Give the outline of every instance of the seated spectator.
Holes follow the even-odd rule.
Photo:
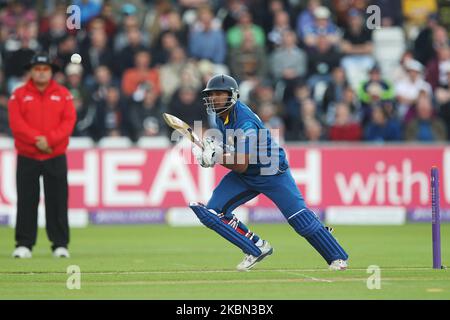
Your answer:
[[[39,41],[42,46],[42,50],[49,52],[55,52],[60,41],[64,36],[66,36],[68,31],[66,25],[66,19],[67,19],[65,11],[55,11],[49,18],[49,27],[47,31],[40,34],[39,37]]]
[[[189,84],[199,90],[202,86],[201,75],[196,65],[193,61],[187,59],[184,48],[178,47],[171,50],[169,61],[160,68],[160,79],[162,94],[162,102],[167,105],[175,91],[183,84]]]
[[[420,93],[423,91],[430,95],[432,92],[430,84],[422,79],[423,67],[417,60],[408,60],[405,65],[408,74],[408,78],[395,84],[395,89],[396,97],[398,101],[398,113],[400,120],[404,121],[408,121],[410,116],[409,115],[411,112],[411,108],[416,102],[418,98]]]
[[[134,0],[129,0],[127,1],[105,1],[110,3],[114,6],[116,14],[117,12],[122,17],[118,18],[122,20],[128,16],[132,16],[136,17],[139,26],[143,26],[146,16],[147,11],[154,12],[154,6],[150,3],[155,2],[163,2],[159,0],[155,1],[150,1]],[[162,1],[167,2],[166,0]],[[143,32],[146,33],[146,31]]]
[[[285,11],[279,11],[275,13],[274,22],[273,28],[269,32],[267,36],[269,50],[271,51],[277,48],[281,47],[283,40],[283,32],[291,30],[289,14]]]
[[[314,13],[315,9],[321,6],[321,1],[319,0],[308,0],[307,7],[303,10],[301,11],[297,17],[296,24],[296,31],[298,38],[303,40],[305,35],[305,32],[312,29],[314,27],[315,21]]]
[[[198,10],[198,21],[192,28],[188,41],[189,52],[191,56],[197,59],[207,59],[215,63],[224,64],[226,53],[226,41],[224,32],[221,29],[219,24],[214,24],[214,15],[209,7],[200,7]]]
[[[310,87],[314,89],[314,88],[318,83],[323,82],[324,84],[328,83],[332,79],[330,74],[333,69],[340,65],[341,59],[341,54],[337,50],[335,46],[333,46],[328,37],[323,35],[319,35],[316,40],[316,45],[308,51],[308,83]]]
[[[398,83],[398,82],[406,80],[408,78],[408,74],[406,68],[406,62],[409,60],[413,60],[414,58],[413,52],[409,50],[406,50],[402,55],[401,57],[398,65],[394,67],[394,69],[392,73],[392,78],[390,79],[392,83]]]
[[[295,83],[293,90],[293,96],[286,102],[285,107],[284,113],[286,118],[286,121],[289,122],[291,118],[295,118],[299,117],[301,108],[300,108],[304,101],[311,98],[311,91],[309,87],[305,81],[299,81]]]
[[[257,46],[264,47],[266,42],[264,30],[258,25],[254,24],[252,20],[252,16],[250,11],[244,7],[240,11],[237,24],[229,29],[226,34],[227,43],[230,48],[235,48],[241,46],[244,39],[243,35],[245,30],[250,30],[253,34],[254,39]]]
[[[143,35],[138,27],[131,27],[126,30],[126,44],[120,51],[117,56],[120,62],[116,67],[115,74],[119,76],[123,75],[124,71],[130,68],[133,68],[135,61],[134,61],[136,53],[140,51],[149,51],[149,47],[143,43]]]
[[[100,16],[96,16],[91,20],[89,22],[84,28],[84,31],[85,29],[87,34],[88,34],[98,29],[104,30],[107,35],[107,37],[110,42],[111,45],[112,43],[113,38],[110,38],[108,33],[105,31],[107,30],[106,25],[106,21],[102,18]]]
[[[270,80],[266,79],[261,79],[256,83],[254,87],[250,92],[249,96],[250,100],[248,103],[249,107],[256,113],[259,106],[263,104],[276,104],[275,90],[274,89],[273,84]]]
[[[307,29],[305,33],[303,41],[307,47],[317,47],[318,43],[319,36],[326,37],[328,42],[333,46],[337,44],[340,39],[339,29],[336,26],[330,19],[331,14],[329,9],[324,6],[320,6],[314,10],[314,25]]]
[[[430,142],[435,141],[444,141],[447,137],[446,126],[442,120],[434,115],[433,105],[431,100],[427,94],[421,94],[417,101],[415,108],[416,108],[416,117],[407,123],[405,130],[405,140],[412,141]]]
[[[350,107],[350,110],[353,116],[356,121],[361,122],[362,118],[362,106],[355,92],[352,88],[351,86],[347,86],[344,91],[344,93],[342,101]]]
[[[270,57],[270,70],[276,81],[281,81],[285,87],[284,98],[283,96],[284,101],[288,101],[292,95],[293,87],[297,81],[305,77],[307,72],[308,60],[306,53],[297,46],[297,41],[295,33],[292,31],[285,31],[283,34],[283,39],[282,46],[274,51]]]
[[[450,64],[450,46],[443,46],[436,49],[436,56],[430,60],[426,66],[425,75],[425,79],[431,86],[434,91],[439,85],[444,85],[447,81],[447,75],[446,73],[447,65]]]
[[[266,53],[264,48],[256,45],[253,33],[249,30],[245,30],[243,36],[244,40],[240,46],[230,50],[229,60],[229,64],[232,74],[239,82],[250,77],[266,78],[268,71],[268,65]]]
[[[106,33],[104,24],[99,20],[95,27],[92,24],[92,29],[88,38],[84,42],[81,47],[81,51],[80,53],[83,58],[83,66],[87,74],[92,74],[94,69],[100,65],[107,65],[112,71],[117,66],[117,62],[114,54],[109,45],[109,40]]]
[[[73,97],[73,101],[77,116],[76,122],[71,136],[78,137],[92,137],[92,130],[96,130],[93,127],[96,110],[94,105],[90,105],[89,102],[84,102],[79,92],[75,91],[72,95]]]
[[[434,53],[436,56],[438,48],[444,48],[450,46],[448,34],[448,30],[445,26],[437,25],[433,31],[433,45]]]
[[[128,114],[127,109],[127,105],[121,96],[119,87],[108,87],[105,99],[97,103],[93,122],[92,133],[93,138],[97,141],[104,137],[111,137],[128,136],[129,132],[129,125],[127,116]]]
[[[10,94],[18,86],[22,85],[26,80],[26,74],[24,67],[35,53],[35,52],[40,51],[40,45],[37,40],[38,32],[36,22],[26,22],[19,20],[17,27],[16,34],[7,39],[1,46],[2,47],[1,54],[3,68],[5,75],[5,79],[7,83],[7,89]],[[1,27],[0,30],[4,30]]]
[[[309,98],[310,99],[305,99],[300,106],[300,119],[304,122],[306,119],[313,118],[318,121],[319,121],[321,125],[325,127],[325,124],[323,123],[321,115],[315,102],[315,101]],[[299,126],[304,128],[304,125]]]
[[[305,76],[307,71],[307,57],[304,51],[297,46],[297,41],[295,33],[290,30],[283,33],[282,46],[274,51],[271,56],[271,71],[275,78],[278,79],[289,80],[301,78]]]
[[[341,103],[345,104],[350,108],[350,112],[354,121],[361,122],[364,124],[363,119],[364,121],[364,109],[359,102],[354,91],[349,85],[344,88],[342,99],[330,102],[328,105],[326,112],[323,113],[323,118],[328,125],[332,125],[334,123],[336,116],[336,107]]]
[[[172,50],[176,48],[180,47],[180,43],[178,39],[174,33],[170,31],[165,31],[160,34],[159,38],[155,44],[152,48],[153,56],[153,65],[158,66],[163,65],[168,62]]]
[[[344,92],[348,85],[348,84],[343,67],[337,66],[331,70],[332,77],[331,80],[328,84],[324,93],[321,106],[321,110],[325,115],[328,111],[328,105],[334,101],[342,101],[344,98]]]
[[[224,32],[227,32],[231,27],[235,26],[238,22],[239,16],[241,12],[241,11],[246,9],[244,4],[243,4],[241,0],[229,0],[225,2],[225,4],[224,11],[226,11],[222,20],[222,25]]]
[[[286,140],[305,140],[307,136],[306,129],[306,124],[308,120],[312,119],[318,122],[320,128],[322,138],[325,138],[323,127],[323,124],[319,116],[317,106],[314,100],[308,98],[303,100],[299,106],[298,116],[294,118],[295,117],[290,117],[286,124],[286,135],[285,133]]]
[[[433,13],[428,15],[426,24],[420,31],[418,35],[415,39],[413,45],[415,58],[421,63],[426,66],[429,62],[435,55],[435,50],[433,46],[433,37],[435,30],[439,27],[438,14]]]
[[[181,119],[191,126],[194,126],[194,121],[202,121],[203,127],[207,127],[207,117],[206,110],[204,106],[202,101],[199,96],[199,92],[193,87],[188,84],[185,84],[178,89],[174,94],[168,106],[168,113],[169,113]]]
[[[362,13],[356,9],[350,9],[348,16],[348,23],[344,31],[343,38],[341,44],[341,48],[342,52],[346,55],[353,55],[364,56],[371,55],[373,51],[373,46],[372,42],[371,31],[365,27],[364,21],[364,17]]]
[[[350,109],[348,105],[344,103],[338,103],[335,108],[335,117],[334,122],[329,129],[328,136],[331,141],[357,141],[361,140],[362,136],[362,129],[359,123],[354,121],[351,114]]]
[[[394,100],[385,100],[387,101],[382,101],[381,104],[386,114],[389,118],[396,119],[398,120],[398,117],[396,107],[396,101]]]
[[[282,0],[264,0],[263,2],[259,1],[244,1],[247,3],[249,11],[252,13],[254,23],[261,27],[266,35],[272,30],[275,24],[275,17],[277,13],[282,11],[290,13],[295,11],[290,1]]]
[[[117,24],[113,6],[111,2],[105,1],[102,6],[101,12],[97,17],[104,21],[105,26],[105,30],[109,38],[114,38],[118,29],[118,25]],[[87,30],[89,31],[90,26],[88,24]]]
[[[167,19],[167,31],[169,31],[175,35],[177,39],[181,46],[186,47],[187,47],[188,43],[188,31],[186,26],[183,22],[179,12],[175,10],[171,10],[168,14]]]
[[[201,59],[203,60],[197,61],[197,66],[199,71],[201,75],[203,86],[201,87],[205,87],[210,78],[214,75],[219,73],[217,69],[221,69],[222,65],[215,64],[209,60],[205,59]],[[225,74],[227,73],[223,72],[221,72]]]
[[[373,50],[371,31],[365,27],[365,22],[363,14],[356,9],[351,9],[348,14],[348,23],[345,29],[341,45],[341,51],[344,56],[341,63],[345,70],[347,75],[351,80],[351,84],[354,88],[356,82],[363,76],[361,70],[368,70],[375,62],[372,56]]]
[[[98,102],[106,98],[107,89],[112,86],[119,86],[120,82],[114,79],[111,70],[105,65],[99,65],[94,71],[94,80],[92,86],[90,86],[90,96],[94,102]]]
[[[395,96],[394,88],[390,81],[383,79],[381,75],[381,71],[378,65],[376,64],[369,70],[369,79],[364,81],[359,85],[358,90],[358,97],[363,104],[369,105],[375,102],[387,100],[392,100]]]
[[[150,47],[150,35],[148,34],[140,28],[139,19],[136,14],[124,14],[120,25],[116,35],[114,38],[114,51],[119,52],[128,45],[128,32],[133,29],[138,29],[140,34],[141,45],[145,47]]]
[[[272,137],[277,143],[284,143],[284,138],[285,132],[284,123],[281,118],[277,114],[277,106],[273,104],[269,103],[265,103],[260,105],[258,109],[258,113],[257,113],[261,120],[264,124],[267,129],[269,129]]]
[[[149,86],[152,86],[157,94],[159,95],[161,91],[160,87],[159,72],[157,69],[150,68],[152,57],[149,51],[142,50],[137,52],[135,56],[135,67],[133,68],[127,69],[124,73],[122,81],[122,91],[126,96],[139,95],[134,97],[135,101],[142,100],[143,96],[142,93],[145,88]]]
[[[151,10],[147,10],[146,16],[144,20],[145,28],[151,36],[151,46],[153,47],[160,34],[161,33],[168,30],[169,26],[168,22],[171,13],[174,7],[172,1],[164,0],[160,0],[156,1],[150,1],[153,2]]]
[[[385,101],[390,101],[388,100],[382,100],[382,94],[383,90],[382,86],[378,83],[373,83],[367,87],[367,94],[370,98],[368,102],[362,102],[361,115],[361,122],[364,126],[365,125],[369,122],[372,112],[373,107],[383,103]]]
[[[398,120],[394,118],[390,118],[388,114],[380,104],[371,109],[371,117],[369,122],[366,126],[364,130],[364,140],[375,142],[381,142],[398,141],[402,139],[402,129],[400,124]]]
[[[76,37],[74,35],[66,34],[57,41],[55,63],[59,65],[62,71],[71,61],[71,57],[74,52],[78,52],[78,46]]]
[[[65,86],[72,94],[76,94],[81,97],[83,101],[88,102],[90,95],[88,89],[82,80],[83,80],[83,68],[81,64],[75,64],[71,63],[66,66],[65,71],[66,77],[67,75]]]
[[[311,142],[317,142],[324,141],[326,140],[326,136],[324,128],[322,124],[317,120],[313,118],[309,118],[304,121],[303,139],[301,140]]]
[[[448,63],[445,70],[447,77],[447,82],[444,84],[440,84],[438,88],[435,91],[435,95],[439,108],[439,116],[443,119],[447,129],[448,140],[450,140],[450,88],[449,83],[450,85],[450,66]]]
[[[160,136],[166,134],[164,122],[162,117],[163,107],[161,100],[155,92],[150,88],[145,92],[144,99],[140,102],[136,102],[131,106],[130,113],[131,139],[135,141],[142,137]]]

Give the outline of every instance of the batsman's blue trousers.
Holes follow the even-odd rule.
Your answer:
[[[320,221],[316,215],[307,207],[303,198],[293,178],[289,169],[276,175],[268,176],[261,175],[255,176],[242,175],[232,171],[226,175],[215,189],[207,207],[226,216],[230,216],[234,209],[262,193],[274,202],[289,223],[299,235],[303,236],[318,252],[329,264],[333,261],[339,259],[348,260],[348,255],[336,240]]]
[[[213,209],[217,212],[222,213],[226,215],[232,212],[236,208],[262,193],[274,202],[287,219],[300,210],[306,207],[305,202],[291,174],[289,169],[285,172],[277,175],[265,176],[261,175],[255,176],[248,176],[239,174],[231,170],[221,181],[214,191],[212,196],[206,207]]]

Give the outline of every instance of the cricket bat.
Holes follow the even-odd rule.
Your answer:
[[[168,126],[178,131],[203,150],[205,149],[202,142],[197,135],[189,125],[177,117],[167,113],[163,113],[163,117]],[[225,148],[224,149],[225,155],[229,155],[232,151],[233,153],[235,148],[230,145],[224,145],[221,143],[218,144]]]
[[[204,147],[202,142],[197,135],[189,125],[180,119],[172,115],[167,113],[163,113],[163,117],[168,126],[178,131],[186,137],[192,142],[198,146],[199,146],[203,151]]]

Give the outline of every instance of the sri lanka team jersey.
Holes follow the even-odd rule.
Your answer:
[[[241,174],[248,175],[275,175],[284,172],[288,169],[288,163],[285,152],[271,137],[270,130],[266,128],[260,118],[246,105],[239,100],[233,107],[229,115],[225,121],[216,115],[216,124],[222,135],[224,144],[232,145],[238,154],[249,154],[249,165],[246,171]]]

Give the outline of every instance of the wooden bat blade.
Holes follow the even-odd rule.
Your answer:
[[[168,126],[169,126],[174,129],[177,130],[198,146],[203,149],[203,144],[201,141],[189,125],[180,119],[172,115],[167,113],[163,113],[163,117]]]

